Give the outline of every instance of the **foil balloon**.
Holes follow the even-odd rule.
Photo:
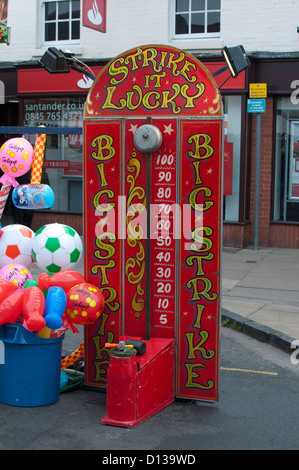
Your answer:
[[[100,289],[89,283],[81,283],[70,289],[67,294],[67,298],[66,313],[74,324],[87,325],[94,323],[100,316],[104,308],[104,299]]]
[[[4,185],[12,184],[15,188],[18,184],[15,179],[15,178],[24,174],[28,172],[31,167],[33,160],[33,154],[34,152],[32,146],[29,141],[28,141],[22,137],[17,137],[7,140],[2,146],[0,150],[0,166],[4,173],[4,175],[0,178],[0,182]]]
[[[28,268],[20,264],[10,264],[3,266],[0,270],[0,278],[10,282],[17,286],[19,290],[24,290],[24,289],[26,282],[33,279],[33,277],[31,273]]]

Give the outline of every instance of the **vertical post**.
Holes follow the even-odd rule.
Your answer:
[[[261,114],[257,112],[256,117],[256,154],[255,177],[255,197],[254,220],[254,249],[258,250],[258,243],[259,221],[259,213],[260,191],[260,172],[261,150]]]

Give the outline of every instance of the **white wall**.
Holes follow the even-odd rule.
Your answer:
[[[193,52],[211,52],[219,50],[225,45],[231,46],[242,44],[247,52],[258,51],[285,52],[295,52],[299,50],[299,35],[296,30],[299,25],[299,0],[221,0],[221,37],[216,39],[186,40],[172,40],[171,4],[173,0],[107,0],[107,33],[103,34],[81,26],[81,44],[68,47],[83,58],[111,58],[137,45],[150,44],[169,44]],[[11,28],[11,45],[0,44],[0,61],[12,61],[29,60],[40,57],[48,47],[41,47],[40,38],[40,0],[9,0],[8,17],[8,24]]]

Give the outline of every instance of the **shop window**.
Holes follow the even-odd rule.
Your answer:
[[[50,0],[42,2],[42,14],[43,36],[43,43],[45,44],[78,43],[80,39],[80,0]]]
[[[55,201],[50,211],[75,212],[82,213],[82,202],[83,138],[82,134],[48,134],[47,138],[42,177],[42,182],[50,185],[54,192],[55,196]],[[83,127],[83,112],[85,99],[80,97],[72,98],[50,98],[24,99],[24,126],[33,126],[44,125],[47,127]],[[34,146],[35,141],[35,135],[33,135],[28,138]]]
[[[174,37],[179,38],[185,38],[220,37],[220,24],[221,4],[221,0],[173,0],[174,18]]]
[[[225,221],[239,221],[240,184],[240,170],[241,148],[241,110],[242,104],[241,96],[223,96],[223,102],[225,121],[224,150],[224,156],[223,167],[224,165],[223,178],[224,195],[223,206],[223,217]]]
[[[274,184],[274,204],[273,219],[277,221],[282,221],[299,222],[299,104],[293,103],[289,97],[278,97],[277,102],[276,135],[275,181]]]

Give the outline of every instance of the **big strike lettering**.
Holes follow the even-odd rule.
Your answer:
[[[186,344],[186,360],[185,364],[186,376],[185,388],[190,388],[204,390],[211,390],[215,385],[213,380],[208,380],[202,384],[201,373],[208,366],[199,359],[203,359],[206,362],[212,359],[215,355],[215,350],[206,348],[205,345],[209,338],[209,332],[201,327],[201,322],[205,307],[204,301],[211,302],[216,301],[218,297],[217,292],[213,292],[213,285],[211,280],[206,274],[206,263],[210,263],[214,258],[212,236],[214,232],[212,227],[206,225],[201,227],[197,227],[192,233],[192,237],[193,243],[189,244],[190,250],[185,262],[187,266],[193,267],[194,276],[185,283],[186,288],[190,290],[190,302],[194,302],[196,309],[196,315],[195,320],[192,326],[193,331],[185,332]],[[187,143],[192,146],[192,150],[188,151],[188,156],[194,169],[194,184],[197,186],[190,192],[188,201],[194,211],[200,206],[197,200],[200,194],[204,203],[200,205],[203,213],[208,213],[214,205],[211,189],[205,185],[200,172],[201,162],[211,157],[214,153],[214,149],[211,143],[212,140],[210,135],[205,133],[197,133],[192,135],[187,139]]]
[[[109,273],[115,268],[116,264],[114,257],[116,250],[114,245],[117,239],[115,233],[109,232],[98,231],[97,226],[101,224],[104,220],[99,220],[95,227],[95,232],[96,236],[94,241],[95,247],[93,254],[95,259],[99,261],[91,267],[91,272],[96,275],[100,272],[99,286],[105,298],[105,304],[107,309],[113,313],[118,311],[121,306],[117,300],[118,294],[116,289],[112,287],[109,281]],[[95,167],[99,183],[99,191],[92,197],[92,205],[96,214],[106,214],[105,218],[109,216],[109,212],[114,210],[116,203],[114,202],[115,192],[109,188],[109,180],[106,176],[105,167],[106,163],[114,157],[116,153],[113,137],[108,134],[102,134],[97,136],[91,141],[90,147],[95,150],[91,152],[91,158],[97,163]],[[111,343],[114,340],[112,331],[106,331],[106,324],[109,317],[106,313],[102,313],[99,330],[97,335],[93,337],[96,354],[94,365],[95,367],[95,381],[107,381],[106,375],[107,371],[109,352],[105,347],[101,347],[100,338],[106,336]]]

